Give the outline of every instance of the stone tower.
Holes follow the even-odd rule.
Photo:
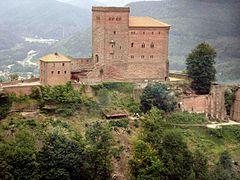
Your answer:
[[[55,86],[58,85],[64,85],[69,81],[71,81],[71,60],[60,54],[56,53],[54,54],[50,54],[41,58],[40,61],[40,83],[43,85]]]
[[[92,40],[93,58],[95,65],[99,70],[102,75],[104,80],[112,80],[110,81],[119,80],[125,80],[127,73],[127,66],[129,42],[128,32],[129,28],[129,12],[130,12],[129,8],[99,7],[93,7],[92,10],[93,14],[92,15]]]

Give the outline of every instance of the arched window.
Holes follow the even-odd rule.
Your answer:
[[[152,48],[154,48],[154,43],[152,42],[150,46]]]
[[[144,44],[143,42],[141,47],[144,48],[145,48],[145,42]]]
[[[96,62],[97,64],[99,61],[99,56],[97,55],[95,56]]]
[[[134,47],[134,43],[131,43],[131,47]]]

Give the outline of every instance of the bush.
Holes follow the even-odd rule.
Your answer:
[[[184,124],[191,124],[195,123],[197,124],[201,124],[206,122],[206,117],[202,114],[197,114],[185,112],[175,112],[171,114],[168,119],[169,122],[177,124],[183,123]]]
[[[127,128],[129,123],[129,120],[127,119],[121,119],[117,120],[111,120],[109,123],[110,126],[115,127],[120,127]]]
[[[223,133],[223,129],[222,128],[220,129],[208,129],[209,134],[212,136],[219,138],[223,138],[224,137]]]
[[[166,112],[170,112],[176,109],[176,98],[172,91],[171,91],[169,87],[163,84],[149,84],[144,90],[142,95],[141,98],[141,108],[143,111],[145,113],[151,109],[154,106]]]
[[[132,93],[134,86],[134,84],[129,82],[105,82],[99,85],[93,85],[91,86],[95,93],[97,94],[99,90],[104,89],[106,89],[112,91],[118,91],[122,93]]]

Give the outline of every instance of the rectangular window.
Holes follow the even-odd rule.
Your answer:
[[[53,74],[54,74],[54,71],[50,72]]]
[[[58,71],[58,74],[60,74],[60,71]]]
[[[142,54],[141,58],[144,59],[144,56]]]
[[[62,66],[65,66],[64,62],[63,64],[62,62]]]
[[[151,55],[150,58],[153,59],[153,55]]]
[[[65,75],[67,72],[68,71],[64,71]]]
[[[131,59],[134,59],[134,56],[131,56]]]

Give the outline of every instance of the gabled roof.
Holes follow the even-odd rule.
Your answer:
[[[58,53],[53,53],[55,54],[50,54],[45,56],[39,59],[42,61],[47,62],[71,62],[71,60],[67,57],[63,55]]]
[[[129,20],[129,26],[132,27],[170,27],[170,25],[162,22],[153,18],[149,17],[130,17]]]

